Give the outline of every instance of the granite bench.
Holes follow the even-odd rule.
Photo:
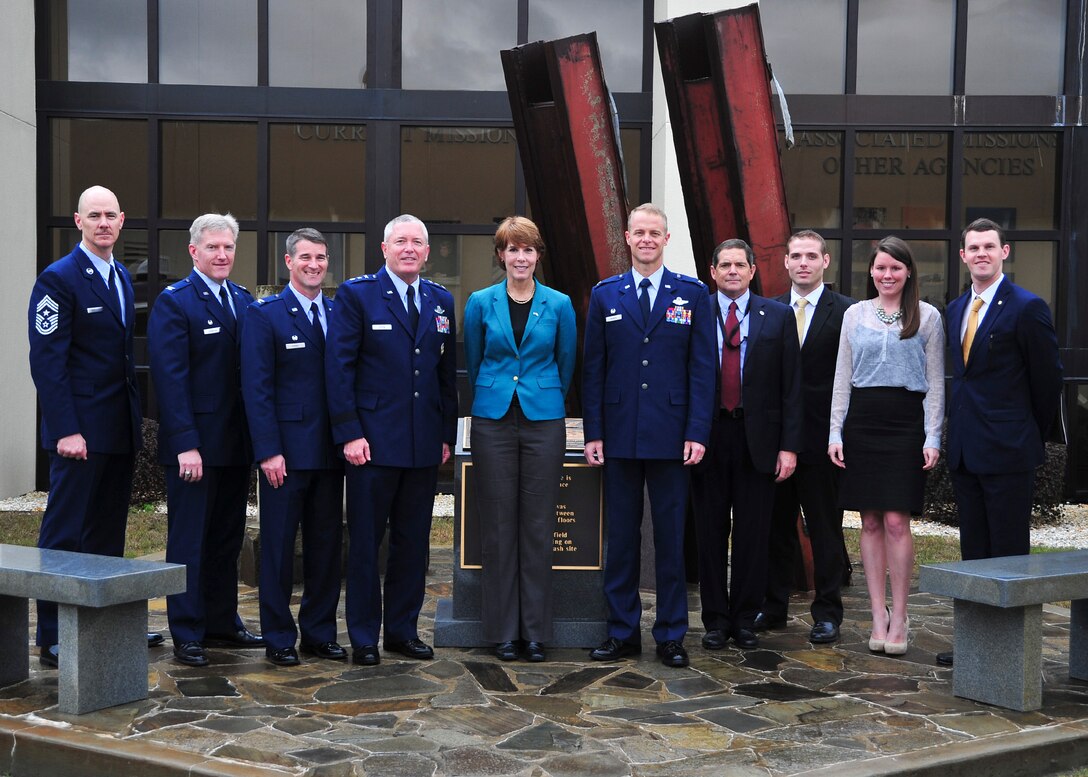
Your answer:
[[[186,582],[184,565],[0,544],[0,688],[29,678],[29,598],[57,601],[60,653],[58,685],[58,707],[64,713],[79,714],[148,697],[147,599],[185,591]]]
[[[957,696],[1022,711],[1038,709],[1041,705],[1042,685],[1042,603],[1071,600],[1069,677],[1088,681],[1088,549],[926,565],[920,569],[920,590],[954,598],[954,651],[953,692]]]

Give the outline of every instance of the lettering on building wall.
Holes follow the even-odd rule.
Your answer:
[[[330,125],[316,124],[312,125],[302,124],[295,124],[295,136],[304,141],[316,140],[321,141],[366,141],[366,127],[358,125]]]

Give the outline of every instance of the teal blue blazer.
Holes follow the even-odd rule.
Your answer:
[[[522,411],[528,419],[536,421],[563,418],[565,414],[564,398],[571,384],[576,362],[577,334],[574,310],[569,297],[538,282],[520,347],[516,347],[510,319],[505,279],[499,283],[471,294],[465,306],[463,326],[464,346],[469,378],[474,388],[472,416],[499,420],[505,415],[516,390]]]

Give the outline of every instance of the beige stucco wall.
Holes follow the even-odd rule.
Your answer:
[[[4,21],[0,28],[0,49],[5,52],[5,72],[0,84],[0,181],[4,181],[6,222],[4,275],[8,301],[0,307],[0,332],[4,333],[0,345],[0,497],[21,494],[33,488],[36,445],[35,426],[36,398],[28,367],[27,306],[35,275],[36,227],[36,122],[34,96],[34,21],[33,0],[9,0],[4,5]]]

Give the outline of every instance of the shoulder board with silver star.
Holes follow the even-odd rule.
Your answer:
[[[623,276],[622,274],[618,274],[601,280],[594,286],[597,287],[610,283],[618,282]]]
[[[420,278],[421,282],[422,282],[440,289],[447,290],[443,285],[429,279],[425,278]]]
[[[174,293],[190,285],[192,281],[187,277],[165,287],[164,291]]]

